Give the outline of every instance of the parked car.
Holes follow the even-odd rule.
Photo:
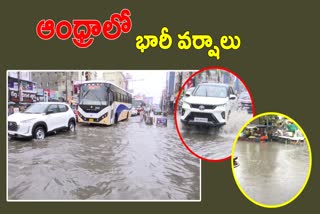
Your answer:
[[[64,103],[58,102],[38,102],[31,105],[22,113],[16,113],[8,116],[8,135],[12,137],[31,138],[40,139],[44,139],[48,133],[64,129],[71,131],[75,131],[76,125],[76,118],[74,113],[70,106]]]
[[[243,92],[239,95],[238,104],[238,110],[244,110],[248,112],[250,115],[252,112],[252,104],[250,96],[248,92]]]
[[[161,115],[162,113],[162,109],[161,111],[160,107],[156,107],[153,111],[155,116],[156,115]]]
[[[183,125],[194,125],[217,126],[221,126],[225,125],[228,118],[231,113],[235,107],[236,96],[234,92],[232,87],[224,84],[216,83],[202,83],[195,88],[191,94],[186,94],[187,97],[184,100],[182,106],[182,114],[180,119]]]

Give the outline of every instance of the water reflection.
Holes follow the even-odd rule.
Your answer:
[[[267,205],[278,205],[288,201],[299,192],[306,180],[308,174],[310,158],[307,145],[294,145],[275,142],[263,143],[259,143],[239,141],[236,145],[235,152],[241,165],[233,170],[240,186],[249,197],[258,202]]]
[[[50,136],[41,142],[29,141],[10,140],[8,146],[8,191],[9,199],[69,200],[74,199],[89,200],[200,200],[200,161],[189,153],[183,146],[176,134],[172,117],[168,122],[168,127],[162,128],[153,126],[149,126],[139,122],[139,118],[134,117],[129,120],[110,127],[92,126],[79,126],[76,133],[65,132]]]

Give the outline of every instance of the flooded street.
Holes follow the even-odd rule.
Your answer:
[[[247,112],[243,111],[233,111],[226,125],[218,129],[216,128],[196,127],[192,126],[185,129],[180,128],[182,123],[178,119],[179,123],[180,132],[185,142],[192,151],[201,156],[208,159],[220,159],[228,157],[231,155],[232,146],[234,142],[236,136],[241,127],[251,118],[252,118],[252,114],[248,114]]]
[[[79,125],[75,133],[64,132],[49,136],[43,141],[35,141],[9,140],[8,145],[8,199],[13,200],[17,199],[26,200],[147,200],[200,200],[200,161],[189,153],[178,138],[174,125],[173,117],[168,118],[168,127],[149,126],[140,122],[139,116],[109,127],[99,126]]]
[[[296,195],[303,186],[306,180],[308,174],[310,158],[307,145],[294,145],[275,142],[263,143],[259,143],[240,141],[236,145],[235,154],[238,158],[240,166],[234,169],[236,177],[241,187],[248,196],[257,202],[267,205],[277,205],[286,202]]]

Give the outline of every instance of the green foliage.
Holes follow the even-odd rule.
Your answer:
[[[280,120],[279,116],[275,115],[265,115],[267,116],[260,117],[259,120],[259,124],[267,124],[274,125]]]

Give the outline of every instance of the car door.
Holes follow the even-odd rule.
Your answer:
[[[59,118],[60,122],[59,121],[60,125],[58,126],[63,127],[67,127],[68,125],[69,120],[70,116],[69,117],[70,113],[69,111],[68,113],[69,108],[64,104],[59,104],[58,107],[59,105],[60,114]]]
[[[57,119],[59,112],[58,105],[56,104],[53,104],[49,105],[49,106],[47,110],[47,118],[46,120],[48,131],[51,131],[57,129],[59,125],[59,121]]]

